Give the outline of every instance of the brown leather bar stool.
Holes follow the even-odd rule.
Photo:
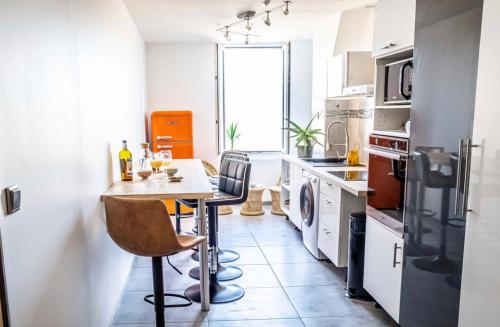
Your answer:
[[[105,205],[106,219],[108,231],[114,242],[122,249],[133,254],[152,258],[153,284],[154,294],[145,296],[143,300],[154,305],[156,316],[156,326],[165,327],[164,309],[170,307],[183,307],[191,305],[192,301],[187,297],[176,294],[164,293],[162,257],[182,251],[190,250],[194,246],[206,241],[206,237],[199,237],[184,235],[177,235],[175,231],[165,204],[161,200],[141,199],[132,199],[113,197],[105,197]],[[169,305],[165,305],[164,296],[174,297],[184,299],[185,303]]]

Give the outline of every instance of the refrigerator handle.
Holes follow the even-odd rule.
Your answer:
[[[458,213],[460,209],[460,203],[459,201],[461,186],[462,167],[463,155],[464,139],[460,139],[459,144],[458,159],[456,177],[456,185],[455,198],[454,215],[458,215]]]
[[[463,208],[463,212],[464,218],[467,213],[467,212],[471,212],[473,211],[467,208],[470,182],[471,159],[472,152],[472,148],[481,146],[472,144],[472,140],[471,139],[467,139],[465,145],[465,155],[466,155],[465,159],[464,182],[464,188],[462,198]]]

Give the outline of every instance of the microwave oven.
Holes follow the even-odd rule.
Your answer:
[[[388,64],[385,67],[384,103],[385,104],[407,104],[411,103],[413,71],[413,57],[408,59],[402,60]]]

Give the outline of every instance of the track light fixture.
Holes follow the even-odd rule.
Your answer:
[[[286,16],[290,15],[289,14],[289,5],[291,1],[286,0],[284,1],[284,5],[283,14]]]
[[[271,24],[270,17],[270,11],[266,11],[266,17],[264,21],[264,23],[268,26],[272,25]]]
[[[238,20],[230,24],[224,26],[217,29],[217,31],[222,32],[226,40],[230,41],[230,34],[243,35],[246,37],[245,44],[249,44],[248,43],[249,36],[256,37],[258,36],[249,34],[253,27],[250,21],[261,16],[265,19],[263,21],[265,25],[270,26],[271,24],[270,15],[272,12],[280,10],[286,16],[290,15],[290,11],[289,6],[294,2],[291,0],[284,0],[282,3],[266,10],[258,13],[252,10],[249,10],[241,12],[237,15]],[[244,23],[245,25],[246,31],[242,33],[240,32],[235,32],[233,27]],[[272,1],[270,0],[262,0],[262,5],[269,6]],[[231,28],[233,31],[228,30]]]
[[[247,33],[245,36],[245,45],[248,45],[249,43],[249,36]]]

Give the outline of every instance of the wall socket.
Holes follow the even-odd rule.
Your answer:
[[[15,212],[20,210],[21,202],[21,191],[18,185],[13,185],[5,189],[6,196],[7,212],[8,215],[15,213]]]

